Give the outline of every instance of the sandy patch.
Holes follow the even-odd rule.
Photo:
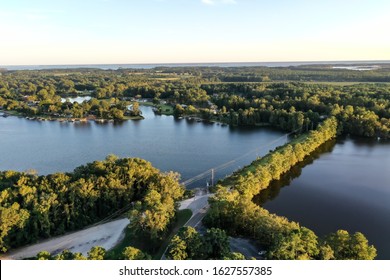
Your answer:
[[[86,256],[88,251],[94,246],[100,246],[108,250],[115,246],[123,237],[123,231],[129,223],[128,218],[123,218],[76,232],[59,237],[49,239],[36,244],[12,251],[2,256],[3,259],[21,259],[35,256],[42,251],[47,251],[54,255],[59,253],[66,249],[67,249],[73,252],[79,252]]]

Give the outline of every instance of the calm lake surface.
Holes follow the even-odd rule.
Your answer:
[[[215,124],[208,124],[185,120],[176,120],[172,117],[155,115],[150,107],[141,107],[145,120],[100,124],[94,122],[80,123],[73,123],[53,121],[34,121],[16,117],[0,118],[0,170],[11,170],[25,171],[33,168],[40,174],[69,171],[80,165],[97,160],[102,160],[109,154],[115,154],[121,157],[140,157],[152,162],[153,166],[165,171],[175,170],[180,173],[183,181],[193,177],[205,171],[235,159],[244,154],[249,154],[215,174],[216,179],[224,177],[239,167],[248,164],[259,155],[263,155],[276,146],[283,144],[286,140],[282,132],[264,128],[232,128]],[[294,168],[279,181],[273,183],[271,187],[256,197],[255,201],[270,211],[299,222],[321,235],[341,229],[345,229],[351,232],[359,231],[365,234],[371,243],[377,247],[379,258],[390,259],[390,173],[390,143],[373,140],[346,139],[326,143],[320,150],[305,161]],[[209,173],[188,187],[204,186],[210,178]],[[279,140],[269,145],[275,138]]]
[[[270,189],[255,198],[255,201],[271,212],[284,216],[301,224],[313,230],[319,235],[324,235],[339,229],[345,229],[351,233],[359,231],[366,235],[370,243],[376,245],[379,259],[390,259],[390,142],[385,142],[374,140],[348,138],[324,144],[321,150],[295,168],[279,181],[274,183]]]
[[[152,162],[153,166],[165,171],[175,171],[181,174],[182,180],[186,180],[205,171],[235,159],[240,156],[259,147],[264,147],[233,163],[227,168],[215,172],[215,179],[221,178],[229,174],[240,166],[248,164],[255,159],[257,155],[263,155],[276,146],[285,143],[286,139],[282,132],[264,128],[232,128],[215,124],[208,124],[184,119],[176,120],[170,116],[159,116],[154,114],[151,107],[141,106],[145,120],[99,124],[94,122],[80,123],[73,123],[53,121],[35,121],[16,117],[0,118],[0,170],[11,170],[25,171],[33,168],[40,174],[47,174],[57,172],[71,171],[76,167],[97,160],[102,160],[109,154],[113,154],[123,157],[140,157]],[[211,179],[209,175],[202,178],[189,187],[205,186],[207,180]],[[279,138],[277,142],[264,148],[265,145]]]

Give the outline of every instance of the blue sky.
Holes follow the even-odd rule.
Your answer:
[[[143,63],[214,62],[354,60],[390,60],[390,38],[388,30],[390,26],[390,1],[374,0],[313,1],[305,0],[277,0],[271,1],[253,0],[58,0],[0,0],[0,65],[53,64]]]

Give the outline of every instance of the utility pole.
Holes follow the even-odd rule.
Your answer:
[[[211,185],[213,188],[214,184],[214,169],[211,169]]]

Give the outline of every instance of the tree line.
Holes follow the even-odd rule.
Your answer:
[[[212,97],[212,101],[221,109],[218,114],[219,119],[233,125],[254,125],[269,124],[290,132],[298,127],[302,127],[303,131],[313,129],[324,119],[334,115],[339,121],[339,129],[341,133],[367,137],[377,137],[390,138],[390,87],[386,85],[376,85],[370,84],[346,86],[337,86],[294,83],[254,84],[232,84],[215,84],[202,86]]]
[[[270,213],[265,209],[255,204],[252,200],[255,195],[267,188],[272,180],[278,180],[282,174],[288,171],[296,164],[314,151],[325,142],[335,137],[337,133],[337,121],[334,117],[326,120],[316,129],[271,152],[264,157],[256,160],[251,165],[236,173],[218,184],[215,196],[210,201],[211,207],[204,221],[209,226],[225,229],[230,234],[243,236],[255,239],[267,252],[267,258],[272,259],[374,259],[376,255],[376,249],[370,245],[364,235],[360,233],[350,234],[346,231],[340,230],[322,239],[309,229],[287,219]]]
[[[127,158],[119,159],[114,156],[109,156],[103,161],[96,161],[77,167],[72,173],[58,173],[42,176],[13,171],[0,171],[0,249],[3,253],[9,249],[36,242],[41,239],[59,235],[69,231],[77,230],[102,220],[107,217],[132,210],[136,211],[140,218],[132,220],[132,225],[140,228],[145,236],[149,236],[151,240],[160,238],[176,214],[176,203],[183,195],[184,189],[179,183],[179,174],[171,172],[162,173],[148,162],[137,158]]]
[[[231,252],[229,238],[224,230],[217,228],[209,228],[203,236],[195,229],[191,227],[182,227],[179,231],[172,239],[167,250],[167,258],[174,260],[203,260],[207,259],[222,260],[244,260],[245,258],[241,253]]]
[[[103,260],[110,259],[108,253],[105,248],[98,246],[94,246],[89,251],[86,256],[78,252],[74,253],[68,250],[65,250],[60,253],[56,255],[53,255],[46,251],[42,251],[37,254],[33,259],[40,260]],[[124,248],[121,255],[119,259],[124,260],[150,260],[151,256],[143,252],[137,248],[130,246]]]
[[[361,136],[390,138],[390,86],[386,84],[374,84],[370,83],[349,85],[304,83],[300,81],[312,81],[305,73],[314,72],[319,78],[313,80],[322,82],[321,75],[332,80],[328,75],[342,80],[352,76],[363,77],[388,77],[390,68],[384,65],[381,69],[369,71],[357,71],[332,69],[328,66],[302,66],[298,68],[261,68],[255,67],[235,68],[195,67],[146,69],[137,71],[128,69],[106,71],[93,69],[30,71],[4,71],[0,77],[0,108],[17,111],[27,115],[60,115],[78,118],[93,115],[100,118],[123,119],[126,115],[133,116],[139,115],[139,110],[128,111],[126,100],[134,98],[148,98],[158,104],[160,99],[176,108],[175,115],[196,115],[207,120],[214,120],[240,126],[271,125],[290,132],[301,126],[302,131],[313,130],[325,117],[334,116],[339,120],[339,128],[343,133]],[[299,82],[276,82],[280,79],[269,79],[274,82],[221,81],[219,75],[258,75],[259,71],[270,77],[269,73],[278,73],[291,72],[300,77]],[[81,95],[91,95],[91,100],[82,104],[66,102],[61,103],[61,98]],[[189,107],[183,109],[182,103]]]

